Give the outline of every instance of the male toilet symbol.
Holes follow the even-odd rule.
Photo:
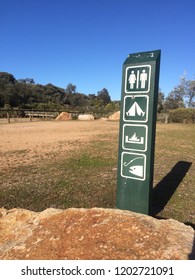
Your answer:
[[[141,89],[144,89],[146,85],[147,77],[147,75],[146,70],[142,70],[142,72],[140,76],[141,85]]]

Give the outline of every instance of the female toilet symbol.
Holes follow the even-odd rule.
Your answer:
[[[135,76],[134,71],[131,71],[131,73],[128,80],[129,80],[130,85],[130,89],[133,89],[134,87],[134,85],[136,81],[136,74]]]

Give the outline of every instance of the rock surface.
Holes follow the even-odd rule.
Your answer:
[[[76,209],[72,208],[66,210],[48,209],[42,212],[38,213],[22,209],[11,209],[13,210],[0,209],[0,260],[9,259],[28,259],[35,260],[40,259],[51,260],[70,259],[74,260],[79,259],[92,259],[96,260],[100,259],[121,259],[125,260],[138,259],[156,259],[177,260],[194,259],[194,231],[191,226],[187,226],[174,220],[158,220],[149,216],[122,210],[94,208],[90,209]]]
[[[78,116],[78,120],[94,120],[94,116],[91,114],[82,114]]]
[[[61,121],[72,120],[72,117],[70,113],[65,112],[61,112],[57,118],[54,120]]]
[[[109,116],[109,120],[120,120],[120,111],[118,111],[113,114]]]

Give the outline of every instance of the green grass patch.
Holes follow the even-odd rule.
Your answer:
[[[94,207],[115,208],[116,195],[117,175],[118,137],[117,130],[103,133],[86,144],[81,146],[80,150],[68,151],[68,157],[56,150],[57,157],[51,159],[48,154],[48,158],[40,159],[39,164],[24,165],[1,172],[0,177],[0,207],[10,208],[19,207],[37,211],[41,211],[49,207],[62,208],[78,207],[89,208]],[[156,209],[155,216],[165,218],[172,218],[177,220],[195,225],[195,133],[195,125],[191,124],[186,125],[180,124],[157,124],[154,183],[155,196],[154,207]]]

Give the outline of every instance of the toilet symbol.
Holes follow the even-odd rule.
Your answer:
[[[126,68],[125,81],[125,93],[139,93],[137,92],[144,93],[149,93],[150,89],[151,71],[151,65],[140,65],[136,66],[130,66]]]
[[[129,80],[130,85],[130,89],[133,89],[134,87],[134,85],[136,81],[136,74],[135,76],[134,71],[131,71],[131,73],[128,80]]]
[[[143,70],[142,71],[142,72],[140,76],[141,85],[141,89],[144,89],[146,85],[147,77],[148,76],[145,69]]]

